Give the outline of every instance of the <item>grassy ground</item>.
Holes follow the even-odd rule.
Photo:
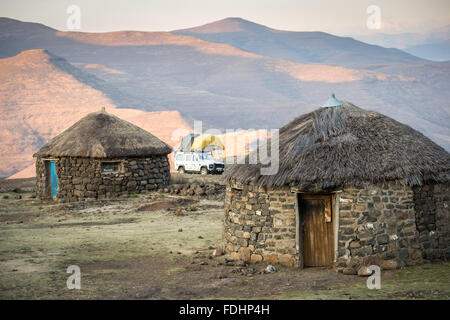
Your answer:
[[[216,223],[221,216],[220,204],[207,202],[212,207],[216,206],[215,210],[208,209],[208,214],[201,210],[191,211],[189,215],[179,216],[166,210],[150,211],[138,211],[147,203],[160,203],[171,202],[166,198],[161,198],[155,201],[146,199],[141,196],[118,200],[93,203],[65,204],[46,204],[34,199],[14,199],[14,194],[1,199],[0,220],[0,280],[0,298],[50,298],[61,293],[72,295],[64,289],[68,274],[64,273],[68,266],[73,264],[78,265],[83,269],[97,263],[124,261],[143,256],[159,258],[172,264],[181,255],[187,256],[196,251],[218,244],[220,237],[220,224]],[[90,286],[90,275],[83,275],[85,297],[96,296],[96,288]],[[105,274],[121,272],[126,274],[127,270],[98,270],[94,268],[93,273]]]
[[[186,199],[180,197],[155,194],[130,196],[111,201],[73,203],[69,204],[46,202],[31,198],[29,193],[21,194],[23,199],[16,199],[18,193],[0,193],[0,299],[208,299],[212,298],[289,299],[450,299],[450,263],[444,263],[411,267],[396,271],[383,271],[381,290],[367,290],[365,278],[340,274],[331,269],[306,269],[302,271],[280,267],[274,274],[259,274],[265,266],[261,264],[247,266],[227,265],[222,257],[211,257],[214,248],[221,245],[223,210],[221,201]],[[81,290],[68,290],[65,284],[69,275],[66,271],[69,265],[78,265],[81,270]],[[177,208],[184,208],[182,214],[177,213]]]
[[[381,288],[369,290],[366,284],[366,278],[362,281],[339,287],[332,290],[318,290],[314,292],[292,291],[274,297],[274,298],[291,299],[362,299],[366,300],[379,299],[441,299],[449,300],[450,296],[450,263],[439,263],[412,267],[408,267],[398,271],[388,271],[382,272],[381,283]]]

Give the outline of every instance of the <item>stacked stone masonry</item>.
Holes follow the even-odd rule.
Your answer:
[[[393,183],[382,184],[357,187],[346,187],[338,194],[339,206],[338,253],[336,265],[344,269],[346,273],[357,273],[361,267],[375,264],[380,266],[384,269],[392,269],[407,265],[413,265],[422,262],[422,254],[417,239],[413,193],[411,188]]]
[[[55,164],[58,181],[58,191],[57,198],[69,201],[78,201],[86,199],[104,199],[119,196],[123,194],[140,193],[148,190],[152,190],[169,185],[170,181],[170,168],[167,156],[154,156],[143,158],[109,159],[105,160],[86,158],[59,158],[55,160]],[[37,194],[40,198],[45,199],[50,197],[48,190],[48,172],[46,178],[46,172],[45,159],[36,159],[37,186]],[[101,172],[101,162],[119,162],[119,170],[115,172]]]
[[[378,265],[385,269],[391,269],[423,263],[424,259],[429,260],[450,258],[449,227],[449,185],[429,185],[413,188],[394,183],[381,184],[360,186],[346,186],[331,193],[335,203],[335,230],[337,230],[337,245],[334,264],[339,270],[349,274],[355,274],[363,267],[374,264]],[[278,263],[289,266],[302,266],[301,244],[297,245],[296,238],[296,201],[297,193],[288,188],[266,189],[248,185],[237,186],[228,184],[226,189],[224,227],[223,237],[225,250],[231,258],[254,262],[263,261],[269,263]]]
[[[416,223],[419,234],[419,243],[424,254],[423,257],[427,260],[450,260],[450,228],[449,224],[450,216],[450,210],[449,206],[450,200],[450,185],[431,185],[413,188],[416,214]]]
[[[228,184],[226,191],[225,202],[224,233],[225,250],[232,259],[240,259],[246,261],[256,262],[263,261],[269,263],[278,263],[290,266],[299,266],[299,261],[296,246],[296,228],[295,195],[287,187],[273,190],[260,189],[251,185],[244,185],[240,188],[233,188]]]

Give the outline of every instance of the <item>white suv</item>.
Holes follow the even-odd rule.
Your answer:
[[[211,153],[189,152],[175,152],[175,169],[180,173],[189,173],[193,172],[200,173],[203,175],[205,175],[209,173],[214,174],[214,173],[221,174],[223,173],[225,168],[224,163],[219,161],[215,160]]]

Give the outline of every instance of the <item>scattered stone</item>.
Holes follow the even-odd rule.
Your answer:
[[[398,264],[396,260],[385,260],[380,266],[382,270],[393,270],[398,268]]]
[[[195,188],[194,191],[195,195],[200,196],[204,195],[205,193],[205,191],[199,186]]]
[[[364,266],[362,266],[358,271],[358,276],[364,277],[369,276],[373,273],[371,272],[370,272],[368,268]]]
[[[243,267],[247,267],[247,263],[245,261],[239,260],[235,263],[236,266]]]
[[[178,208],[175,213],[176,216],[181,216],[185,215],[186,211],[186,210],[182,208]]]
[[[344,268],[343,270],[343,274],[346,275],[357,275],[357,271],[355,269],[351,268]]]
[[[276,267],[272,265],[269,264],[264,270],[265,273],[273,273],[277,271]]]
[[[212,255],[215,257],[220,256],[224,253],[223,252],[221,249],[216,249],[214,250]]]
[[[201,265],[208,265],[208,262],[204,261],[199,264]]]
[[[251,254],[250,249],[247,247],[241,247],[238,252],[239,254],[239,259],[244,261],[246,262],[250,262]]]
[[[263,259],[263,257],[261,255],[257,254],[252,254],[250,258],[250,260],[252,263],[256,263],[262,261]]]

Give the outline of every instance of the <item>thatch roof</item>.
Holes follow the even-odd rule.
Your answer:
[[[356,185],[396,180],[402,184],[411,186],[420,185],[427,181],[444,182],[450,181],[450,156],[448,152],[414,129],[379,113],[363,110],[345,101],[341,106],[331,107],[323,107],[297,118],[280,129],[279,134],[279,172],[273,175],[260,175],[260,165],[251,165],[247,164],[235,165],[226,173],[227,180],[243,183],[254,183],[261,186],[295,186],[305,190],[325,190],[348,184]]]
[[[165,155],[171,152],[172,148],[162,141],[150,133],[130,123],[104,111],[89,114],[50,141],[34,154],[35,157],[81,157],[104,158],[141,157],[152,155]]]

